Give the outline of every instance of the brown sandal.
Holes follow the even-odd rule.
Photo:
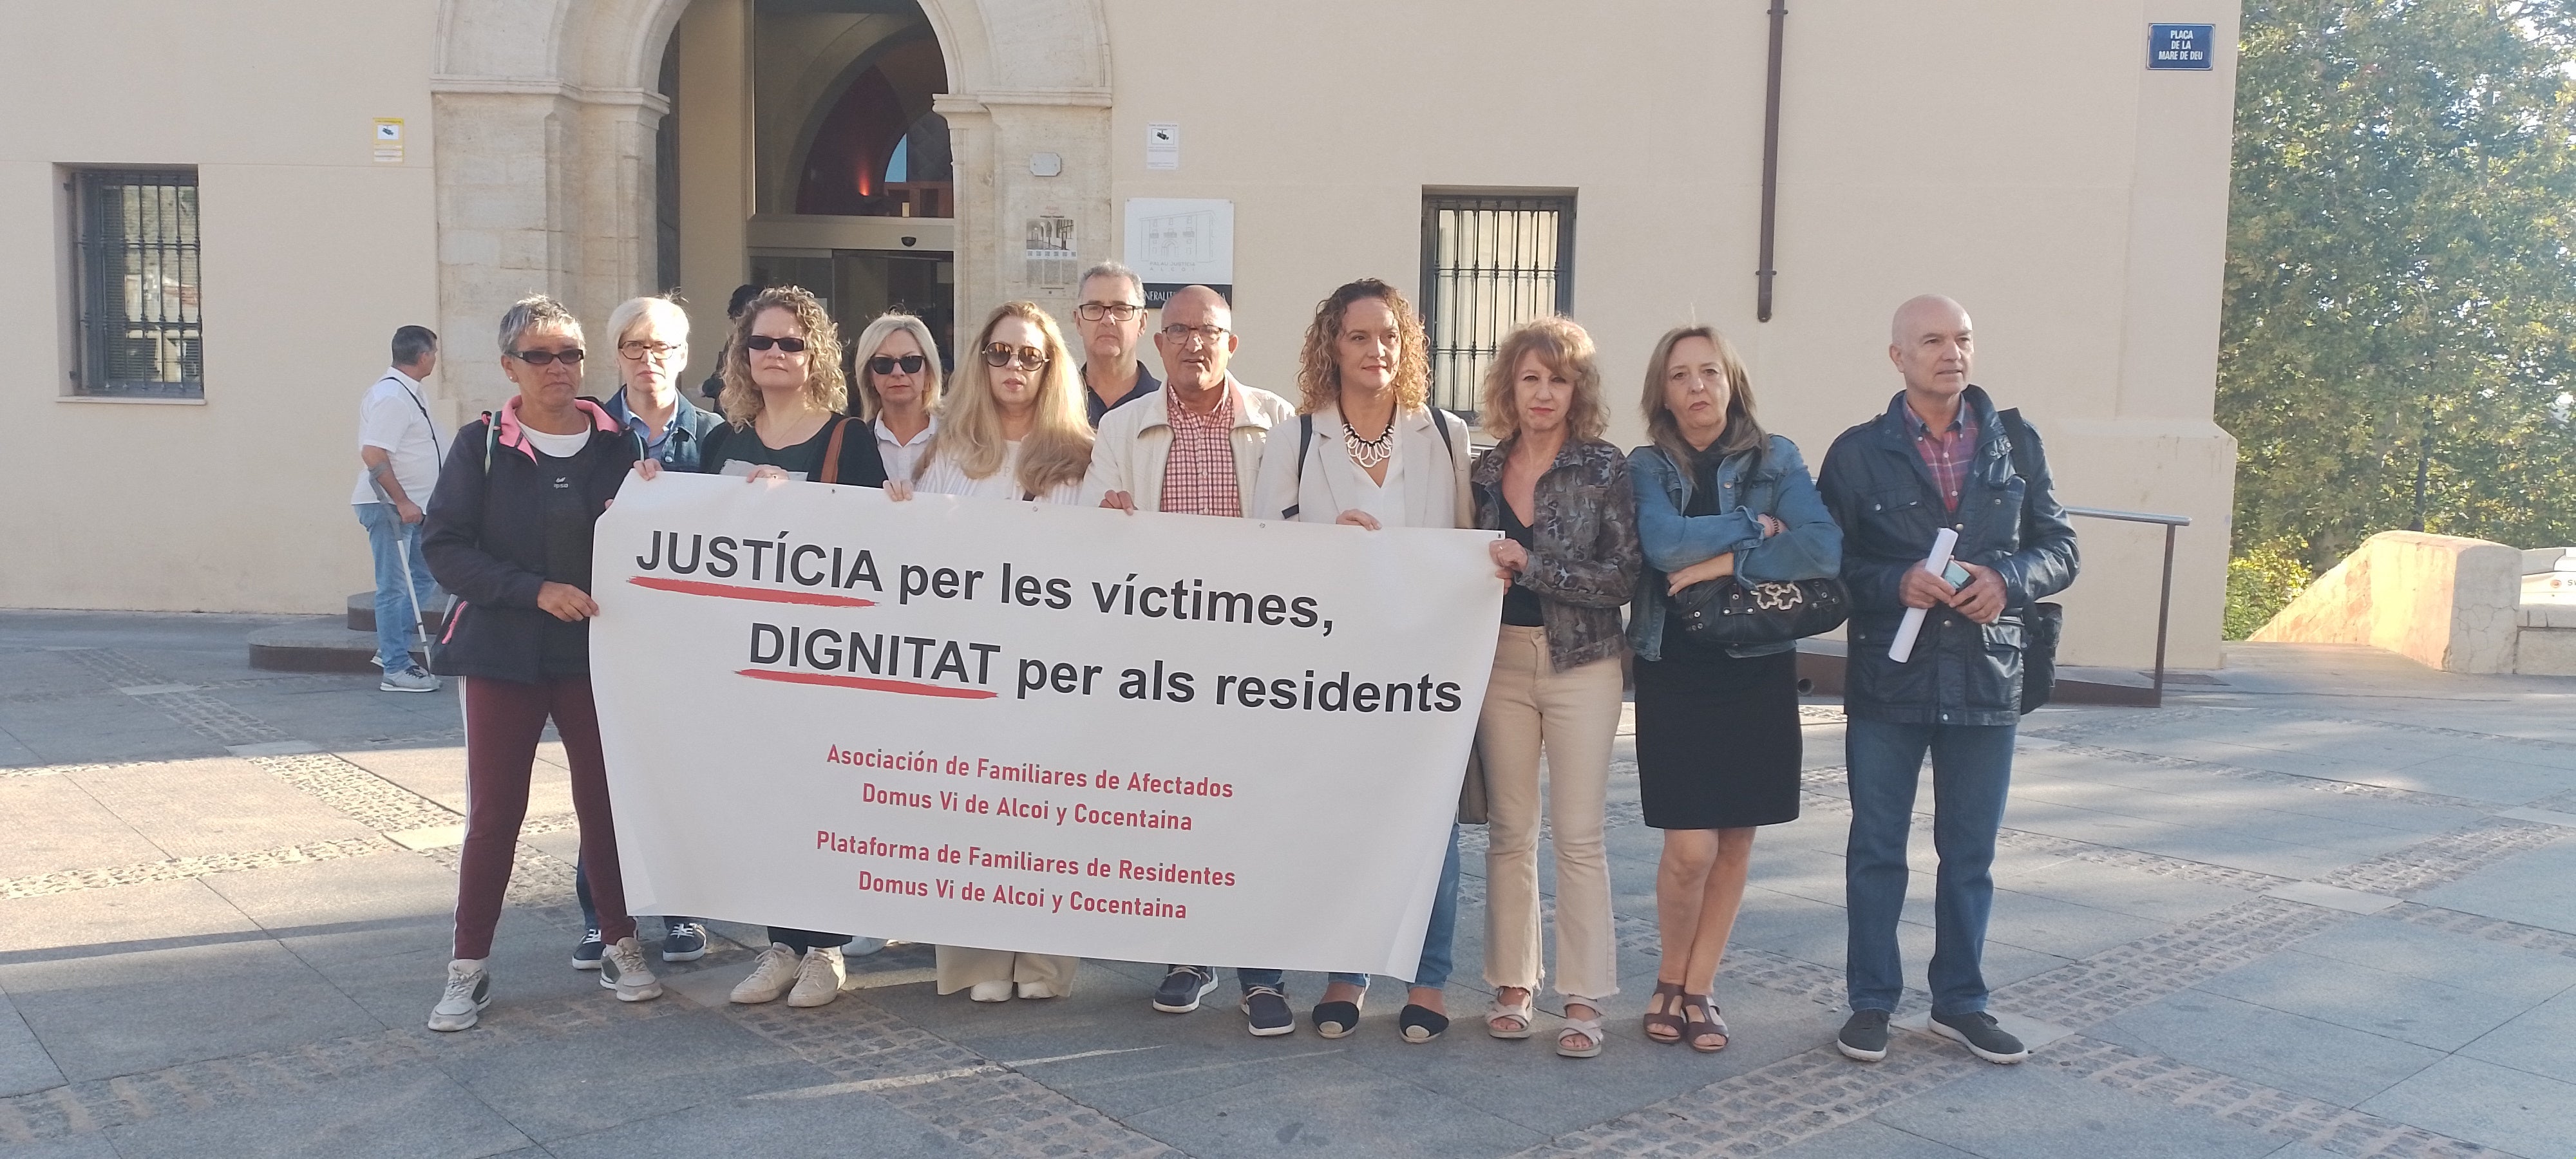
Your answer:
[[[1654,1007],[1662,1004],[1660,1000],[1667,998],[1675,1000],[1674,1008],[1687,1010],[1687,997],[1684,993],[1683,984],[1658,981],[1650,999],[1649,1010],[1643,1017],[1644,1033],[1650,1041],[1661,1044],[1677,1044],[1686,1037],[1686,1019],[1679,1014],[1654,1012]]]
[[[1725,1049],[1729,1041],[1726,1024],[1708,995],[1683,995],[1683,1008],[1687,1019],[1682,1035],[1692,1049],[1701,1053],[1716,1053]],[[1713,1036],[1718,1040],[1716,1046],[1701,1046],[1701,1038]],[[1707,1018],[1696,1017],[1699,1012],[1706,1012]]]

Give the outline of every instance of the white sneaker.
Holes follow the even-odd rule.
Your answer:
[[[434,1007],[427,1024],[430,1030],[442,1032],[462,1031],[476,1025],[480,1011],[489,1005],[491,988],[490,978],[481,960],[451,960],[442,997]]]
[[[801,1008],[820,1007],[837,998],[845,977],[844,956],[839,947],[815,947],[805,951],[794,985],[787,998],[788,1006]]]
[[[379,685],[380,691],[419,693],[436,692],[441,686],[441,679],[414,662],[401,671],[388,670],[382,674]]]
[[[969,999],[976,1002],[995,1003],[1009,1000],[1013,995],[1014,990],[1013,983],[1006,980],[982,982],[973,984],[969,991]]]
[[[760,1004],[773,1001],[788,993],[799,977],[799,951],[781,943],[773,943],[756,958],[754,971],[730,991],[729,1001],[739,1004]]]
[[[1061,993],[1051,984],[1040,982],[1030,982],[1026,983],[1018,983],[1016,989],[1017,997],[1021,999],[1048,999],[1062,997]]]
[[[659,997],[663,992],[663,987],[651,972],[639,943],[634,936],[630,935],[607,947],[602,958],[600,980],[602,986],[613,990],[620,1002],[641,1002]]]

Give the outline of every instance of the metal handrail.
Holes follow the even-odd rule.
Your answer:
[[[2165,664],[2176,535],[2177,528],[2190,526],[2192,522],[2189,516],[2073,506],[2066,506],[2065,510],[2069,515],[2110,520],[2161,525],[2164,529],[2163,572],[2160,595],[2153,678],[2156,703],[2160,708],[2165,678]]]

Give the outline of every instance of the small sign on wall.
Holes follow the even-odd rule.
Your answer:
[[[373,158],[376,163],[398,164],[404,161],[404,146],[403,139],[404,121],[399,118],[379,118],[374,120]]]
[[[2151,24],[2150,48],[2147,67],[2151,70],[2209,70],[2213,68],[2215,26],[2211,24]]]
[[[1206,284],[1231,301],[1234,207],[1229,199],[1136,199],[1125,202],[1124,262],[1142,276],[1147,307],[1159,309],[1171,294],[1191,284]]]
[[[1157,122],[1148,125],[1145,159],[1146,168],[1150,170],[1177,170],[1179,163],[1179,127],[1177,123]]]
[[[1025,254],[1028,281],[1034,286],[1045,289],[1064,289],[1072,286],[1078,262],[1074,219],[1065,216],[1043,215],[1027,219]]]

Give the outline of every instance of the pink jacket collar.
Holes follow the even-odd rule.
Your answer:
[[[523,397],[513,395],[495,415],[497,443],[517,450],[535,463],[536,455],[533,446],[526,437],[518,413]],[[587,398],[575,398],[575,406],[590,415],[594,432],[619,433],[622,428],[605,409]]]

